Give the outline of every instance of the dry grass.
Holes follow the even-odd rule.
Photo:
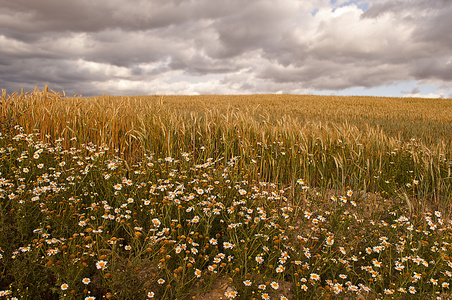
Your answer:
[[[54,92],[45,91],[25,94],[2,95],[2,114],[14,119],[28,131],[39,128],[43,135],[62,136],[78,135],[80,141],[93,140],[107,143],[114,147],[119,147],[126,151],[145,139],[147,135],[156,135],[155,130],[162,136],[167,138],[167,144],[173,145],[177,138],[173,135],[190,135],[193,141],[198,133],[210,135],[219,127],[237,131],[241,135],[240,129],[260,135],[264,133],[278,134],[300,132],[306,133],[305,127],[310,124],[326,127],[339,126],[344,133],[355,127],[360,131],[372,131],[369,135],[384,133],[387,137],[405,141],[415,137],[428,147],[437,147],[438,143],[445,149],[450,148],[452,138],[449,133],[452,129],[452,99],[391,98],[373,97],[353,97],[298,95],[197,96],[152,96],[118,97],[107,96],[87,98],[66,98]]]

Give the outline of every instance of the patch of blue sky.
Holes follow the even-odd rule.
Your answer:
[[[343,3],[341,3],[334,8],[333,11],[338,7],[342,7],[352,5],[350,4],[354,4],[360,9],[364,12],[365,11],[369,8],[369,3],[364,1],[356,0],[350,0],[352,1],[347,1]],[[336,5],[337,1],[338,0],[330,0],[330,4],[334,6]]]
[[[357,4],[357,7],[363,11],[364,13],[369,7],[369,3],[365,2],[361,2]]]
[[[364,12],[369,8],[369,4],[370,3],[359,0],[353,0],[338,4],[337,6],[337,0],[330,0],[330,3],[333,7],[332,11],[334,12],[336,8],[347,6],[353,4],[354,4],[360,9]],[[311,11],[311,15],[314,16],[319,12],[319,8],[315,8],[315,9]]]
[[[318,8],[315,8],[311,13],[312,16],[315,16],[319,10]]]

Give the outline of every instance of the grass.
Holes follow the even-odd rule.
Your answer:
[[[46,89],[25,94],[2,95],[2,123],[0,141],[0,268],[0,297],[24,299],[146,299],[227,299],[360,299],[451,298],[449,287],[452,282],[451,177],[451,100],[273,95],[172,97],[130,97],[66,98]]]

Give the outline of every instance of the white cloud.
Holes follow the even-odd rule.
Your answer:
[[[407,94],[406,94],[402,97],[411,98],[446,98],[446,96],[444,94],[440,93],[430,93],[426,94],[416,93],[413,94],[411,93]]]
[[[8,37],[4,35],[0,35],[0,44],[2,47],[2,53],[11,55],[14,54],[20,53],[29,55],[33,55],[33,51],[34,49],[28,44],[22,41],[11,38]]]
[[[77,67],[81,72],[91,74],[99,74],[106,77],[112,77],[117,78],[115,77],[124,78],[128,77],[132,74],[129,69],[125,67],[120,67],[112,65],[105,63],[101,63],[89,61],[84,60],[80,59],[76,63]]]

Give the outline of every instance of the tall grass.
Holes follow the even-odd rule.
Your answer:
[[[38,129],[43,137],[63,137],[65,147],[74,136],[79,143],[85,144],[90,141],[106,145],[125,159],[140,160],[143,153],[153,153],[159,157],[165,157],[181,151],[193,151],[202,147],[203,151],[195,151],[197,159],[240,156],[245,158],[242,163],[249,163],[252,157],[255,167],[249,176],[261,180],[293,185],[294,178],[303,177],[310,185],[325,189],[343,189],[348,186],[354,189],[391,195],[415,194],[438,203],[449,204],[451,199],[452,115],[452,99],[432,99],[274,95],[228,96],[158,96],[70,98],[64,97],[47,89],[25,94],[2,95],[2,114],[7,118],[14,120],[28,132]],[[413,180],[420,182],[414,190],[412,184]]]

